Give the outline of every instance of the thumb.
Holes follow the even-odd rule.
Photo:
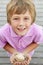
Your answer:
[[[29,60],[31,60],[31,56],[29,55],[28,54]]]
[[[14,58],[11,56],[10,58],[10,62],[13,63]]]

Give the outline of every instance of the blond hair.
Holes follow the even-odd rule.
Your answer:
[[[10,24],[10,18],[11,18],[13,14],[23,14],[28,10],[30,13],[32,18],[32,22],[34,22],[36,17],[36,12],[34,3],[30,0],[12,0],[8,3],[7,8],[7,19]]]

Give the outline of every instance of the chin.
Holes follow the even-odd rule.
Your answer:
[[[28,31],[20,32],[17,31],[17,35],[22,36],[24,36],[27,32]]]
[[[20,36],[23,36],[27,33],[19,33],[21,34],[17,34]]]

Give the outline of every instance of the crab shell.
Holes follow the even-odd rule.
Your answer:
[[[19,61],[23,61],[25,58],[22,53],[20,53],[16,55],[16,59]]]

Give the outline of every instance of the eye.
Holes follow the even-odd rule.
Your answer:
[[[15,18],[12,20],[19,20],[19,18]]]
[[[24,18],[24,20],[29,20],[29,18]]]

